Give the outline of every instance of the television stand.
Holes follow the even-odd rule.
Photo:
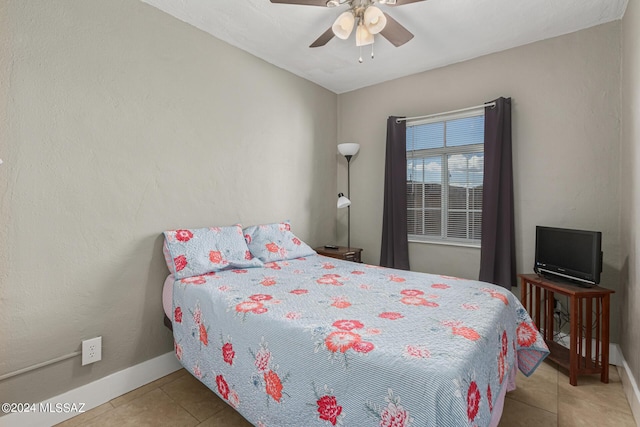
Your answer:
[[[570,385],[577,386],[577,375],[592,374],[600,374],[602,383],[609,383],[609,322],[610,296],[614,291],[596,286],[587,288],[564,282],[549,280],[536,274],[520,274],[521,284],[521,302],[532,318],[539,330],[543,331],[545,341],[550,350],[549,359],[569,370]],[[570,298],[570,344],[569,349],[554,341],[554,297],[556,293]]]

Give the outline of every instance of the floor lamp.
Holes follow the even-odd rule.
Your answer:
[[[354,155],[358,153],[360,145],[357,143],[343,143],[338,145],[338,149],[339,153],[345,157],[347,161],[348,169],[348,180],[347,197],[345,197],[343,193],[339,193],[338,198],[337,207],[342,208],[346,207],[348,210],[348,248],[350,248],[350,207],[351,203],[350,198],[350,163],[351,159]]]

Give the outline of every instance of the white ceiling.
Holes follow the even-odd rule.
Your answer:
[[[316,83],[338,94],[385,81],[579,30],[622,18],[629,0],[433,0],[393,7],[379,6],[416,36],[398,49],[378,34],[374,37],[375,60],[370,58],[371,50],[369,45],[362,49],[363,63],[358,63],[359,49],[355,45],[354,34],[348,40],[332,39],[326,46],[312,49],[307,47],[327,29],[346,7],[332,8],[299,5],[273,4],[268,0],[141,0],[266,61]]]

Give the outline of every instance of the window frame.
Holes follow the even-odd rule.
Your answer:
[[[416,243],[436,244],[480,248],[482,240],[476,239],[464,239],[447,236],[447,231],[449,212],[449,172],[448,157],[457,154],[469,154],[480,153],[484,156],[484,138],[482,143],[450,147],[446,147],[446,123],[445,123],[443,147],[414,150],[406,150],[406,163],[410,160],[432,157],[441,157],[441,200],[440,204],[441,226],[440,236],[430,236],[407,233],[409,243]],[[484,106],[479,108],[457,113],[443,114],[426,118],[406,121],[406,128],[427,124],[439,123],[485,115]],[[473,212],[482,213],[482,209],[464,209],[463,212]],[[409,205],[405,207],[409,212]],[[426,211],[423,207],[420,211]]]

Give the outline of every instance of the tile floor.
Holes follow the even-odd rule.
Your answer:
[[[507,394],[500,427],[536,426],[581,427],[596,426],[637,427],[624,394],[621,381],[615,366],[610,367],[610,384],[599,383],[599,376],[580,376],[577,387],[570,386],[567,373],[551,362],[544,362],[532,377],[527,378],[519,373],[516,390]],[[248,427],[252,426],[208,389],[184,370],[180,370],[137,389],[58,425],[63,427],[82,426],[153,426]]]

